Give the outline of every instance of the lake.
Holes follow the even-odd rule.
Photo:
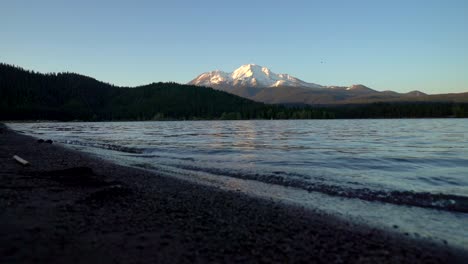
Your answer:
[[[442,241],[446,240],[452,245],[468,248],[468,145],[468,119],[379,119],[375,120],[266,120],[244,121],[210,121],[59,123],[9,123],[11,128],[36,137],[46,139],[126,165],[152,170],[160,174],[240,192],[251,195],[309,207],[313,210],[318,210],[383,228]]]

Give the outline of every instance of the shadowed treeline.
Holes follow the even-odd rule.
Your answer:
[[[133,88],[123,87],[118,87],[98,81],[92,78],[73,73],[43,74],[0,63],[0,119],[7,120],[80,120],[163,120],[222,119],[259,119],[282,118],[328,118],[333,117],[322,110],[310,108],[287,108],[282,106],[266,105],[213,89],[173,83],[154,83]]]
[[[25,70],[21,68],[5,64],[0,64],[0,120],[60,120],[64,121],[75,120],[91,121],[112,120],[185,120],[208,119],[308,119],[331,118],[378,118],[427,117],[468,117],[468,104],[443,102],[433,103],[380,103],[356,105],[322,107],[270,105],[256,102],[224,92],[208,88],[172,83],[154,83],[133,88],[125,87],[119,87],[85,76],[73,73],[43,74]]]

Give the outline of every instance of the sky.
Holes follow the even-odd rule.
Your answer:
[[[244,64],[253,63],[267,67],[276,73],[288,73],[303,80],[323,85],[342,85],[363,84],[379,91],[388,90],[403,92],[418,90],[428,93],[468,92],[468,1],[462,0],[407,0],[377,1],[373,0],[267,1],[244,0],[230,1],[184,1],[180,0],[154,1],[36,0],[0,0],[0,62],[17,65],[27,69],[43,72],[75,72],[121,86],[134,86],[163,81],[186,83],[201,73],[217,69],[230,72]]]

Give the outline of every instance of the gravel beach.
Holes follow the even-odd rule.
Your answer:
[[[249,197],[239,192],[230,192],[162,176],[143,170],[118,165],[53,143],[39,142],[34,138],[13,132],[0,123],[0,263],[195,263],[219,262],[260,263],[462,263],[468,255],[447,246],[374,229],[342,220],[314,211],[273,201]],[[14,160],[14,154],[30,162],[29,166],[24,166]]]

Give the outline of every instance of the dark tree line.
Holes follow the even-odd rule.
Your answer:
[[[208,88],[172,83],[154,83],[133,88],[123,87],[118,87],[98,81],[92,78],[73,73],[41,74],[4,64],[0,64],[0,120],[78,120],[89,121],[112,120],[182,120],[205,119],[277,119],[304,118],[332,118],[332,114],[320,109],[310,108],[287,108],[283,106],[267,105],[236,96],[228,93]]]
[[[101,82],[89,77],[73,73],[43,74],[25,70],[18,67],[0,63],[0,120],[61,120],[65,121],[74,120],[92,121],[117,120],[185,120],[208,119],[319,119],[342,118],[379,118],[428,117],[468,117],[468,105],[451,103],[377,103],[361,105],[336,106],[322,107],[269,105],[256,102],[227,93],[209,88],[171,83],[154,83],[133,88],[125,87],[117,87],[107,83]]]
[[[464,117],[468,117],[468,103],[440,102],[398,102],[388,103],[384,103],[375,103],[360,105],[349,105],[338,107],[332,107],[331,111],[334,113],[337,118],[433,118],[456,117],[460,118]]]

